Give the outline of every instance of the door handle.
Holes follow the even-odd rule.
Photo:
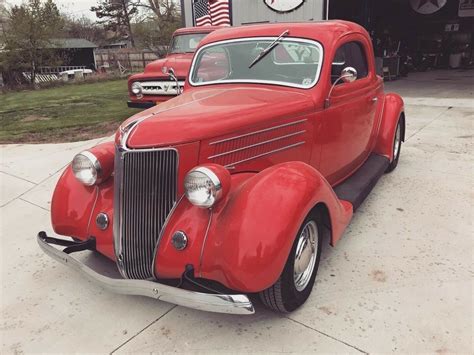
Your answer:
[[[374,103],[376,103],[378,101],[378,97],[375,97],[370,100]]]

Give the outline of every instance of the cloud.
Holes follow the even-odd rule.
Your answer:
[[[97,19],[94,13],[90,11],[90,7],[96,5],[98,1],[92,0],[75,0],[71,1],[63,0],[54,0],[61,12],[75,17],[80,17],[84,16],[90,18],[92,21]],[[7,0],[6,2],[10,5],[19,5],[26,1],[22,0]]]

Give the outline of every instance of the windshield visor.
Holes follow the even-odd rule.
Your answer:
[[[256,58],[275,41],[276,37],[250,38],[212,43],[201,48],[195,56],[191,69],[190,82],[192,86],[227,83],[258,83],[279,85],[302,88],[311,88],[317,83],[320,73],[323,55],[322,46],[317,42],[308,40],[292,38],[283,38],[263,57],[250,68],[249,67]]]

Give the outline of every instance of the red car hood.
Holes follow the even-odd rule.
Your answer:
[[[299,116],[306,113],[314,112],[315,107],[311,96],[302,91],[280,88],[267,88],[232,87],[192,90],[155,107],[142,112],[130,118],[123,125],[130,121],[141,120],[130,134],[127,144],[130,148],[142,148],[173,145],[201,140],[261,127],[267,127],[280,118],[289,118]]]
[[[168,69],[172,67],[176,74],[180,78],[184,78],[187,76],[191,63],[193,57],[193,53],[185,53],[183,54],[170,54],[165,58],[154,61],[148,64],[145,68],[144,73],[148,75],[158,76],[163,75],[162,68],[165,67]]]

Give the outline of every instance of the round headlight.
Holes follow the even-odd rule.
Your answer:
[[[222,186],[220,181],[216,174],[211,170],[205,167],[199,167],[190,171],[186,176],[184,182],[185,193],[187,198],[193,205],[204,208],[208,208],[214,205],[222,196]]]
[[[72,169],[76,178],[82,183],[87,186],[92,186],[97,182],[101,175],[101,166],[98,160],[95,155],[88,151],[84,151],[84,152],[77,154],[74,158],[72,162]]]
[[[140,83],[138,82],[134,82],[131,86],[131,90],[133,94],[138,95],[142,93],[142,87]]]

